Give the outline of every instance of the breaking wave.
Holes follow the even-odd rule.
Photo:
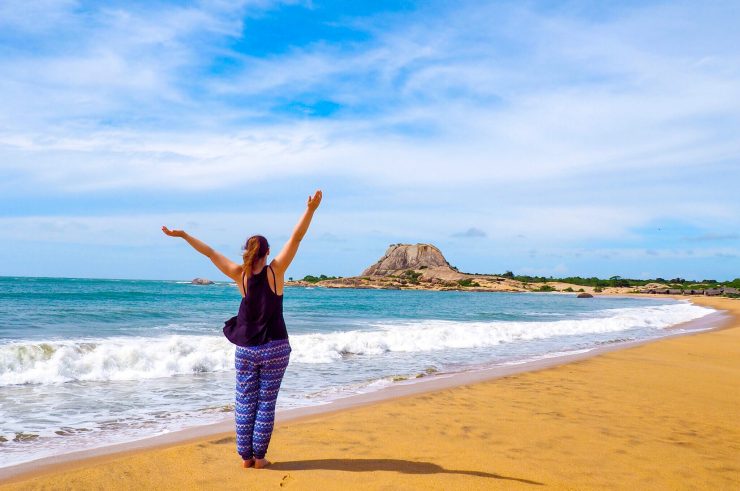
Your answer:
[[[369,324],[367,329],[335,332],[291,335],[292,363],[331,363],[349,355],[377,356],[389,352],[419,352],[454,349],[478,348],[564,336],[595,334],[624,331],[636,328],[659,329],[705,316],[714,310],[686,303],[635,308],[611,309],[589,313],[589,317],[543,322],[464,322],[433,320]],[[156,337],[116,337],[101,339],[82,339],[44,342],[14,342],[0,346],[0,385],[59,383],[73,381],[137,380],[185,374],[225,371],[233,368],[234,346],[221,336],[167,335]]]

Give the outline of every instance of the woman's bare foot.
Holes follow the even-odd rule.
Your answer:
[[[254,465],[255,469],[259,469],[264,468],[270,465],[272,463],[271,462],[264,458],[260,459],[255,459],[254,461]]]
[[[243,468],[249,468],[255,465],[255,460],[252,458],[244,460],[243,461]]]

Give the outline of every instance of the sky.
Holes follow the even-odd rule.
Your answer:
[[[473,1],[145,1],[5,0],[0,3],[0,275],[160,279],[227,278],[184,242],[164,235],[160,226],[186,230],[239,263],[245,238],[258,233],[267,236],[274,254],[284,244],[313,190],[323,189],[323,202],[287,276],[314,274],[354,276],[381,257],[390,244],[425,242],[438,246],[451,264],[466,272],[599,277],[730,279],[740,275],[740,2]]]

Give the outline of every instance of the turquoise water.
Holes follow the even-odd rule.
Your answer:
[[[0,466],[79,449],[140,438],[222,419],[231,409],[233,397],[233,346],[222,336],[223,321],[236,313],[241,298],[237,287],[229,282],[199,287],[183,281],[161,281],[0,277]],[[672,300],[598,297],[586,300],[563,294],[524,294],[306,288],[285,288],[284,307],[293,352],[278,403],[283,408],[326,403],[332,399],[386,387],[397,376],[414,378],[418,373],[459,371],[476,367],[517,363],[592,349],[604,344],[666,336],[665,327],[707,315],[711,310]]]

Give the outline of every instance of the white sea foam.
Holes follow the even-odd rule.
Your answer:
[[[650,328],[659,329],[705,316],[714,310],[686,303],[638,308],[612,309],[589,313],[599,317],[542,322],[522,322],[508,321],[486,322],[460,322],[440,320],[429,320],[390,324],[380,323],[374,324],[372,330],[309,334],[294,337],[292,359],[297,362],[316,363],[331,362],[349,354],[376,355],[388,352],[415,352],[462,348],[482,348],[506,343],[550,338],[561,336],[616,332],[634,328]]]
[[[634,308],[613,309],[590,313],[588,318],[540,322],[462,322],[435,320],[369,324],[368,329],[326,333],[291,335],[292,354],[291,359],[293,363],[331,363],[347,355],[378,355],[389,352],[423,352],[450,349],[481,348],[511,343],[573,335],[601,334],[636,328],[659,329],[705,316],[714,311],[686,303]],[[213,372],[233,369],[234,346],[221,336],[165,335],[158,337],[123,337],[53,341],[44,343],[14,342],[0,346],[0,385],[52,383],[72,381],[137,380],[203,372]]]
[[[131,380],[163,377],[180,374],[220,371],[232,368],[234,349],[224,338],[212,336],[189,336],[172,335],[160,337],[125,337],[61,341],[33,344],[13,343],[0,346],[0,386],[5,385],[29,383],[48,383],[72,381]]]
[[[576,355],[585,353],[589,352],[593,350],[593,348],[587,348],[585,349],[581,349],[565,351],[561,351],[548,353],[542,355],[510,361],[502,362],[501,365],[509,366],[525,364],[549,359]]]

